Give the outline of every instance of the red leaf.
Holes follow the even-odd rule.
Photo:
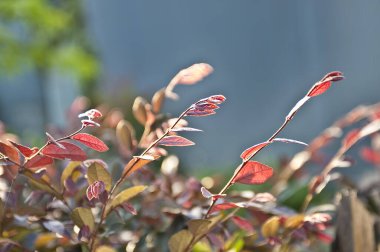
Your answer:
[[[213,110],[202,110],[192,109],[187,112],[186,112],[185,116],[206,116],[215,114],[217,113]]]
[[[137,215],[137,212],[135,208],[128,202],[124,202],[121,206],[124,210],[132,214],[133,215]]]
[[[341,72],[337,71],[335,71],[327,74],[318,82],[313,86],[307,94],[308,97],[312,97],[317,96],[324,93],[325,92],[330,88],[332,82],[339,81],[343,79],[344,77]]]
[[[19,163],[19,154],[17,150],[13,147],[6,144],[2,142],[0,142],[0,153],[1,153],[7,157],[14,162]]]
[[[170,146],[187,146],[194,145],[195,143],[183,137],[179,136],[166,136],[158,142],[159,145]]]
[[[30,148],[26,146],[16,143],[8,139],[8,140],[13,146],[19,150],[22,155],[26,157],[30,157],[38,151],[38,148]]]
[[[328,244],[332,243],[333,242],[333,238],[329,235],[321,232],[320,232],[316,233],[316,235],[317,239]]]
[[[26,162],[25,167],[26,168],[35,168],[52,164],[53,163],[53,159],[49,157],[40,155],[38,155],[34,157]]]
[[[213,206],[211,210],[210,209],[210,214],[216,212],[223,210],[226,210],[239,207],[240,206],[236,204],[231,202],[226,202],[224,203],[218,204]]]
[[[256,161],[248,161],[243,167],[240,171],[238,175],[234,178],[233,183],[252,184],[261,184],[263,183],[273,175],[273,169],[270,167],[260,163]]]
[[[361,130],[359,129],[353,129],[352,131],[348,132],[344,139],[343,139],[342,143],[343,147],[347,149],[351,147],[359,138],[359,135]]]
[[[253,232],[254,230],[254,229],[251,223],[247,220],[238,216],[234,216],[233,215],[232,220],[235,224],[236,225],[240,228],[249,232]]]
[[[375,165],[379,165],[380,163],[380,153],[368,147],[363,147],[360,152],[362,159],[370,163]]]
[[[321,81],[339,81],[343,79],[344,79],[343,73],[339,71],[335,71],[331,72],[327,74],[323,77]]]
[[[56,145],[52,144],[47,145],[42,151],[42,154],[49,156],[53,158],[62,159],[69,159],[75,161],[82,161],[86,159],[87,157],[85,152],[79,147],[73,144],[66,142],[61,142],[60,144],[64,146],[66,148],[64,149],[61,148]]]
[[[314,85],[308,93],[307,96],[312,97],[317,96],[324,93],[325,92],[329,89],[331,85],[331,81],[327,81],[323,82],[319,82]]]
[[[246,161],[253,157],[256,153],[267,145],[271,143],[269,142],[263,142],[249,148],[242,152],[243,153],[239,156],[245,161]]]
[[[215,104],[211,103],[210,103],[208,101],[202,102],[196,103],[194,109],[201,110],[201,111],[206,110],[214,110],[219,108],[220,107]]]
[[[85,133],[80,133],[73,136],[72,139],[76,140],[89,147],[95,150],[100,152],[104,152],[108,150],[109,149],[103,141],[92,135]]]
[[[207,98],[207,100],[208,102],[216,104],[220,104],[224,102],[226,100],[225,96],[221,95],[213,95]]]

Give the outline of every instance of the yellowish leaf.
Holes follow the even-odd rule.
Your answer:
[[[187,230],[181,230],[172,236],[169,240],[169,246],[170,252],[187,252],[193,239],[193,236],[191,232]]]
[[[102,246],[97,247],[95,251],[96,252],[115,252],[117,251],[113,248],[109,246],[102,245]]]
[[[111,189],[112,183],[112,179],[110,174],[106,169],[104,166],[97,162],[93,162],[89,167],[87,173],[87,178],[89,185],[93,184],[96,181],[103,181],[105,185],[106,190],[108,191]]]
[[[261,231],[264,237],[267,237],[265,238],[276,236],[280,226],[280,219],[278,216],[274,216],[270,218],[262,225]]]
[[[81,228],[82,226],[87,225],[90,229],[90,231],[93,231],[95,226],[95,222],[94,217],[90,209],[89,208],[79,207],[74,209],[71,215],[71,217],[73,221],[77,226]]]
[[[124,190],[117,195],[116,196],[116,197],[111,200],[110,204],[108,204],[105,211],[105,215],[106,215],[110,212],[109,211],[127,201],[134,197],[146,189],[146,186],[135,186]]]
[[[69,163],[64,169],[61,176],[61,182],[62,188],[64,185],[64,181],[71,176],[75,168],[79,166],[82,163],[78,161],[73,161]]]
[[[300,227],[304,222],[304,215],[293,215],[295,216],[291,216],[286,219],[285,224],[284,223],[285,228],[290,229],[296,229]]]

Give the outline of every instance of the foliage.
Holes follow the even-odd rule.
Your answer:
[[[77,77],[83,84],[96,78],[98,71],[98,63],[90,46],[85,35],[83,19],[83,14],[81,11],[81,2],[74,0],[60,0],[56,1],[46,0],[2,0],[0,3],[0,53],[2,56],[0,59],[0,73],[5,74],[32,67],[40,71],[45,71],[51,69],[62,71],[67,71]]]
[[[327,91],[333,83],[344,78],[340,72],[331,72],[318,81],[290,111],[283,123],[267,140],[245,149],[240,156],[241,162],[219,193],[212,193],[210,187],[218,181],[217,174],[199,181],[192,177],[184,177],[178,172],[179,162],[177,157],[169,154],[163,146],[186,147],[195,143],[179,134],[183,132],[197,132],[201,130],[188,126],[187,119],[213,115],[226,98],[222,95],[213,95],[195,102],[183,111],[178,117],[172,118],[161,111],[163,104],[167,98],[178,99],[178,95],[173,92],[177,84],[191,85],[200,81],[214,71],[210,65],[201,62],[181,70],[166,87],[156,92],[150,102],[141,97],[135,98],[131,112],[144,129],[142,136],[136,136],[135,130],[118,109],[108,109],[104,105],[83,112],[79,102],[74,102],[69,114],[70,129],[79,122],[72,119],[79,114],[81,121],[77,130],[70,130],[58,137],[59,132],[47,133],[46,143],[41,147],[31,147],[21,144],[16,136],[5,132],[0,133],[0,158],[2,173],[2,182],[8,190],[0,202],[1,232],[0,247],[5,251],[55,251],[59,248],[68,251],[156,251],[160,250],[183,251],[268,251],[275,249],[296,250],[322,243],[331,243],[332,238],[326,230],[333,223],[331,214],[335,207],[317,204],[317,197],[329,182],[336,180],[344,183],[344,176],[335,173],[335,168],[351,166],[353,162],[344,155],[360,140],[368,136],[373,140],[372,146],[363,148],[360,153],[366,161],[379,166],[379,152],[380,106],[376,105],[355,109],[330,127],[308,145],[296,140],[277,137],[308,100]],[[257,154],[276,142],[306,145],[306,149],[296,154],[293,158],[282,163],[278,171],[265,164],[252,160]],[[338,151],[332,158],[322,154],[322,149],[334,140],[340,138],[345,130],[355,124],[359,124],[358,128],[346,134]],[[304,168],[313,164],[321,166],[321,171],[310,179]],[[270,192],[253,191],[255,185],[268,183],[272,186]],[[249,191],[227,191],[238,184],[249,185]],[[291,205],[286,201],[298,194],[301,204]],[[154,169],[154,164],[162,157],[161,170]]]

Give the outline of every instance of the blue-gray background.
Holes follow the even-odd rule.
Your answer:
[[[204,133],[187,135],[198,144],[194,147],[183,149],[181,155],[190,167],[197,169],[204,167],[224,167],[236,164],[243,149],[266,139],[281,124],[284,117],[296,101],[318,80],[327,72],[337,69],[345,73],[346,80],[335,85],[324,95],[314,99],[304,107],[282,136],[308,142],[337,118],[359,104],[371,104],[380,100],[380,2],[376,0],[360,1],[349,0],[333,1],[329,0],[309,1],[237,0],[216,0],[168,1],[86,0],[84,3],[89,35],[100,57],[102,65],[101,88],[106,93],[112,94],[119,90],[132,87],[118,80],[128,80],[136,93],[148,97],[156,90],[164,86],[178,70],[198,62],[207,62],[216,68],[214,74],[195,86],[181,86],[176,89],[181,98],[178,102],[167,102],[164,109],[174,114],[178,113],[195,100],[214,94],[223,93],[228,99],[215,116],[190,120],[193,126],[203,129]],[[33,73],[27,73],[18,78],[2,79],[4,85],[0,85],[0,121],[5,119],[12,125],[22,125],[29,130],[39,126],[39,106],[35,101],[39,96],[34,92],[36,84]],[[64,124],[64,112],[76,95],[71,78],[53,78],[50,92],[51,104],[49,108],[50,120],[58,124]],[[270,147],[275,153],[292,152],[300,148],[281,145]],[[24,100],[20,107],[6,105],[13,99]]]

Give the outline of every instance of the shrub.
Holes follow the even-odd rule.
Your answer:
[[[125,120],[119,110],[107,110],[105,105],[82,112],[83,104],[80,98],[72,105],[70,116],[78,114],[82,119],[79,128],[57,137],[58,133],[47,135],[46,143],[41,147],[30,147],[22,145],[16,136],[4,132],[0,133],[0,156],[2,171],[2,183],[8,190],[0,202],[1,232],[0,246],[3,251],[117,251],[167,251],[206,251],[270,249],[274,246],[286,249],[307,246],[314,242],[331,242],[332,238],[324,231],[331,223],[331,216],[324,211],[309,206],[315,196],[321,193],[327,183],[342,177],[333,172],[335,168],[350,166],[351,162],[344,154],[361,139],[367,136],[375,137],[380,128],[379,105],[356,109],[327,129],[309,145],[296,140],[277,137],[308,100],[327,91],[333,83],[344,78],[341,72],[331,72],[318,81],[290,111],[283,123],[267,140],[246,149],[241,155],[241,163],[221,190],[214,194],[194,177],[185,177],[178,172],[178,157],[169,154],[162,146],[193,146],[193,141],[179,135],[183,131],[194,132],[201,130],[190,127],[185,119],[213,115],[226,98],[222,95],[213,95],[193,103],[174,119],[160,111],[166,98],[179,99],[173,91],[176,85],[191,85],[200,81],[213,71],[211,65],[200,63],[181,70],[166,87],[156,92],[150,102],[139,96],[135,99],[132,109],[135,119],[144,129],[139,139],[132,124]],[[317,175],[301,190],[291,181],[309,162],[324,163],[319,151],[333,140],[340,137],[345,128],[361,120],[369,120],[367,124],[346,134],[338,151]],[[275,142],[306,145],[306,149],[296,155],[284,164],[276,174],[270,166],[252,160],[256,154]],[[252,185],[271,183],[271,192],[236,191],[226,194],[235,183]],[[378,151],[367,146],[361,152],[364,159],[376,165],[380,164]],[[289,204],[283,196],[293,192],[301,192],[301,204]],[[163,157],[160,172],[153,167],[155,161]],[[82,147],[89,148],[90,160]]]

